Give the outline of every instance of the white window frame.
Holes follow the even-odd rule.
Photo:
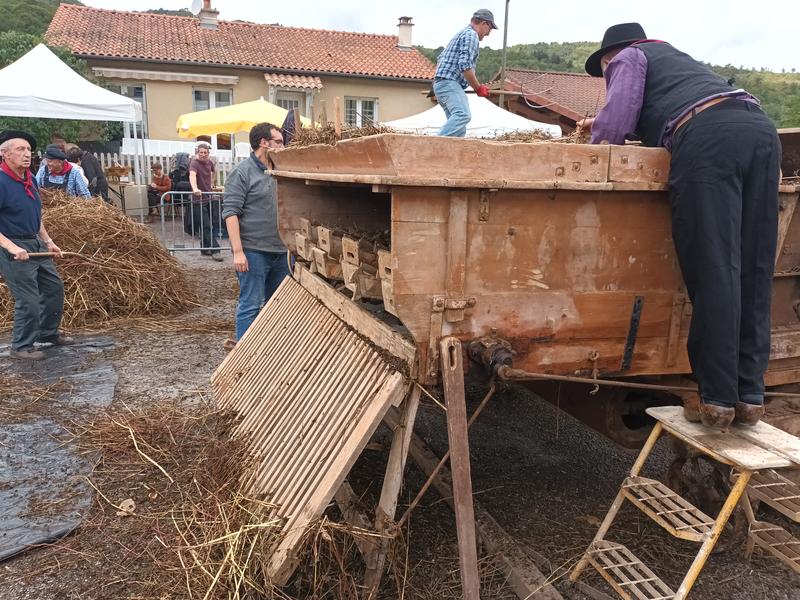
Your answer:
[[[275,99],[273,103],[281,107],[280,101],[285,99],[298,102],[298,106],[301,116],[307,116],[308,99],[309,95],[306,90],[299,90],[296,88],[291,89],[285,88],[278,88],[275,93]],[[289,97],[280,97],[284,94]]]
[[[133,82],[116,82],[110,81],[105,84],[108,87],[120,88],[120,94],[133,99],[133,96],[127,96],[127,92],[128,88],[132,88],[138,87],[142,88],[142,98],[141,102],[142,110],[142,127],[143,131],[137,132],[139,136],[147,138],[148,129],[147,106],[147,87],[145,83]],[[123,122],[124,137],[132,137],[132,127],[130,122]]]
[[[273,104],[278,104],[278,95],[282,93],[300,94],[304,94],[304,100],[299,107],[301,116],[308,117],[311,113],[314,97],[318,90],[315,89],[301,88],[302,89],[277,86],[272,85],[268,85],[268,101]]]
[[[379,98],[375,97],[367,97],[345,96],[344,99],[344,119],[347,123],[356,127],[363,127],[364,125],[362,120],[363,110],[362,106],[364,101],[370,101],[374,103],[374,113],[372,117],[372,123],[380,123],[379,112]],[[355,123],[351,123],[347,121],[347,104],[350,100],[356,103]]]
[[[216,103],[216,92],[226,92],[229,94],[230,102],[226,106],[234,104],[234,90],[230,88],[223,89],[194,86],[192,88],[192,98],[193,112],[197,112],[195,105],[195,92],[207,92],[209,95],[209,109],[217,108]],[[211,140],[212,151],[218,151],[217,139],[217,135],[208,136]],[[226,152],[233,152],[236,143],[234,134],[231,133],[231,150],[223,150]]]

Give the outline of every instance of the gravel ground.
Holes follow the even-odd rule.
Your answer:
[[[589,543],[636,454],[621,449],[520,387],[501,387],[471,431],[473,486],[483,505],[522,547],[533,548],[555,566],[573,562]],[[216,263],[196,253],[180,253],[180,260],[189,268],[202,304],[166,332],[120,324],[110,329],[116,345],[111,358],[119,379],[112,408],[117,410],[146,408],[172,402],[194,404],[210,397],[209,378],[224,356],[222,343],[231,333],[235,306],[236,286],[227,251],[224,263]],[[118,585],[105,589],[113,576],[99,566],[96,574],[83,562],[59,561],[59,546],[31,551],[0,565],[0,600],[51,600],[142,597]],[[435,493],[429,492],[413,517],[406,533],[409,569],[398,576],[406,581],[406,598],[459,598],[453,515]],[[751,563],[743,562],[739,548],[712,556],[690,597],[705,600],[800,599],[800,578],[757,551]],[[687,542],[675,542],[635,511],[627,510],[620,515],[610,537],[627,545],[674,587],[689,564],[694,546]],[[369,499],[379,493],[380,475],[385,463],[388,445],[381,451],[368,451],[357,463],[351,479],[355,490]],[[420,410],[416,431],[439,455],[446,450],[446,432],[440,409],[426,403]],[[484,597],[498,600],[513,597],[489,562],[483,562]],[[644,474],[662,477],[671,459],[670,449],[660,442]],[[424,477],[412,466],[401,499],[401,512],[423,483]],[[98,528],[84,528],[72,535],[87,548],[107,542]],[[469,410],[473,410],[486,390],[469,386]],[[76,421],[93,418],[85,407],[69,417]],[[387,583],[384,598],[398,597],[395,588]],[[603,588],[599,577],[587,575],[584,580]],[[777,520],[777,515],[762,510],[762,519]],[[385,431],[377,437],[386,442]]]

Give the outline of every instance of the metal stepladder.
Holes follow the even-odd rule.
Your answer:
[[[800,439],[765,423],[754,426],[733,426],[727,432],[716,431],[686,420],[680,407],[666,406],[647,409],[647,413],[656,419],[656,423],[592,542],[570,575],[570,580],[575,581],[590,563],[624,600],[681,600],[686,598],[705,564],[738,502],[742,499],[750,526],[748,550],[758,545],[800,572],[800,542],[780,527],[756,521],[746,492],[752,479],[751,494],[773,506],[783,500],[786,514],[794,508],[800,521],[800,489],[795,485],[791,492],[779,485],[756,486],[777,481],[787,485],[793,483],[771,470],[800,466]],[[712,519],[660,482],[638,475],[663,431],[713,459],[732,467],[736,475],[731,489],[717,517]],[[675,537],[700,543],[700,548],[678,589],[674,591],[623,545],[607,540],[606,535],[625,500],[629,500],[649,517]]]

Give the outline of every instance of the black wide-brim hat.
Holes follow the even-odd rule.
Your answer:
[[[25,139],[30,145],[31,151],[35,151],[37,146],[36,140],[30,133],[20,130],[15,130],[11,129],[0,132],[0,145],[11,139]]]
[[[642,27],[639,23],[632,22],[614,25],[606,30],[600,49],[595,52],[586,60],[585,67],[586,72],[592,76],[597,77],[603,76],[601,61],[602,57],[608,52],[614,49],[626,46],[638,41],[646,39],[646,35]]]

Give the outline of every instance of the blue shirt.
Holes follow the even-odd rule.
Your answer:
[[[35,199],[30,197],[25,191],[23,183],[14,180],[4,172],[0,171],[0,234],[10,239],[38,234],[41,224],[41,217],[42,203],[36,185],[33,186]]]
[[[470,24],[455,36],[448,44],[438,58],[435,79],[448,79],[457,81],[463,89],[467,87],[468,83],[464,77],[463,72],[470,69],[475,70],[479,52],[479,37]]]
[[[57,187],[61,187],[66,176],[66,185],[65,192],[70,195],[90,198],[91,194],[80,172],[74,167],[65,175],[56,175],[51,172],[46,167],[40,168],[36,176],[36,181],[39,187],[47,187],[45,180],[46,178],[52,184]]]

